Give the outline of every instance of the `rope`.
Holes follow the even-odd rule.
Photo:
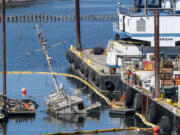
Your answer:
[[[125,96],[125,92],[124,92],[119,102],[120,103],[124,100]]]
[[[126,128],[116,128],[108,129],[98,130],[86,131],[82,131],[68,132],[59,132],[55,133],[43,134],[40,135],[66,135],[81,134],[85,134],[96,133],[109,132],[116,131],[114,132],[119,131],[126,131],[124,130],[129,131],[143,131],[152,130],[152,128],[143,128],[133,127],[130,127]]]

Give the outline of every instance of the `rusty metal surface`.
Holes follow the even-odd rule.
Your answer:
[[[76,0],[75,2],[76,16],[76,29],[77,43],[77,49],[80,50],[81,50],[81,41],[80,28],[80,17],[79,4],[79,0]]]
[[[155,46],[155,51],[154,49],[155,57],[155,88],[156,92],[155,93],[155,97],[158,98],[160,97],[160,90],[159,86],[160,88],[159,81],[159,13],[158,11],[154,11],[154,30],[155,34],[154,32]]]
[[[3,95],[6,95],[6,31],[5,27],[6,29],[5,20],[5,0],[2,0],[1,9],[2,7],[2,34],[3,32],[2,39],[2,51],[3,65]]]

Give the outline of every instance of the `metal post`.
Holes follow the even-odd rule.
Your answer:
[[[144,0],[144,10],[146,16],[147,14],[147,0]]]
[[[80,32],[80,18],[79,5],[79,0],[75,0],[75,4],[76,14],[76,29],[77,43],[77,50],[79,50],[80,52],[81,48],[81,42],[80,37],[81,39]]]
[[[180,108],[180,85],[178,85],[178,108]]]
[[[155,92],[156,90],[155,94],[155,97],[158,98],[160,97],[160,92],[159,77],[159,13],[158,11],[154,11],[154,30],[155,34],[154,32],[155,44],[155,51],[154,49],[155,57]]]
[[[142,65],[141,66],[141,70],[143,70],[143,43],[141,46],[142,55],[141,59]]]
[[[138,11],[137,8],[138,10],[137,6],[138,8],[137,4],[137,0],[134,0],[134,6],[135,12],[139,12]]]
[[[159,0],[159,8],[161,8],[161,6],[162,0]]]
[[[3,33],[2,38],[2,51],[3,57],[2,55],[3,61],[3,95],[6,96],[6,36],[5,38],[6,34],[5,27],[6,29],[5,22],[5,0],[2,0],[1,6],[2,10],[2,35]]]

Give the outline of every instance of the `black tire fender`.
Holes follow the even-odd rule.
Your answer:
[[[88,77],[89,71],[88,67],[86,65],[84,68],[84,76],[87,77]]]
[[[66,53],[66,59],[69,60],[69,50],[67,50]]]
[[[129,107],[132,105],[133,101],[133,93],[131,88],[129,87],[127,87],[125,93],[126,97],[125,95],[125,104],[128,108]]]
[[[99,75],[96,74],[95,77],[95,84],[98,88],[100,82],[100,78]]]
[[[79,68],[78,60],[75,60],[74,64],[74,68],[77,69]]]
[[[82,74],[84,74],[84,70],[83,67],[84,69],[84,64],[82,62],[80,65],[80,70]]]
[[[157,115],[158,111],[157,113],[157,107],[155,103],[151,103],[149,106],[148,111],[147,120],[152,123],[156,123],[157,121]]]
[[[136,111],[140,111],[142,108],[142,97],[140,93],[136,93],[134,97],[134,108]]]
[[[69,54],[69,62],[72,63],[73,63],[73,55],[71,51]]]
[[[110,91],[114,91],[115,88],[113,82],[110,80],[105,80],[104,84],[106,89]]]
[[[92,68],[91,73],[91,77],[92,81],[95,81],[95,72]]]
[[[95,55],[100,55],[104,53],[104,48],[100,47],[94,47],[93,52]]]
[[[164,134],[165,133],[170,133],[172,130],[172,123],[171,119],[167,116],[162,116],[159,123],[160,131],[160,132]]]

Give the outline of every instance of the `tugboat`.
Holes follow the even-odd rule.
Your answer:
[[[98,102],[95,104],[90,105],[92,106],[86,107],[85,107],[83,99],[79,96],[78,92],[72,96],[69,96],[65,91],[62,83],[61,82],[59,87],[57,82],[56,77],[53,73],[54,73],[53,68],[51,64],[51,59],[48,54],[47,48],[46,46],[47,42],[44,38],[44,35],[42,31],[40,31],[38,24],[36,24],[36,28],[38,37],[39,37],[42,48],[46,56],[46,58],[48,62],[49,67],[52,75],[54,84],[56,89],[57,90],[49,94],[47,100],[46,98],[45,103],[47,106],[47,112],[50,112],[48,113],[56,115],[61,114],[78,114],[87,113],[91,111],[100,107],[102,105]]]

